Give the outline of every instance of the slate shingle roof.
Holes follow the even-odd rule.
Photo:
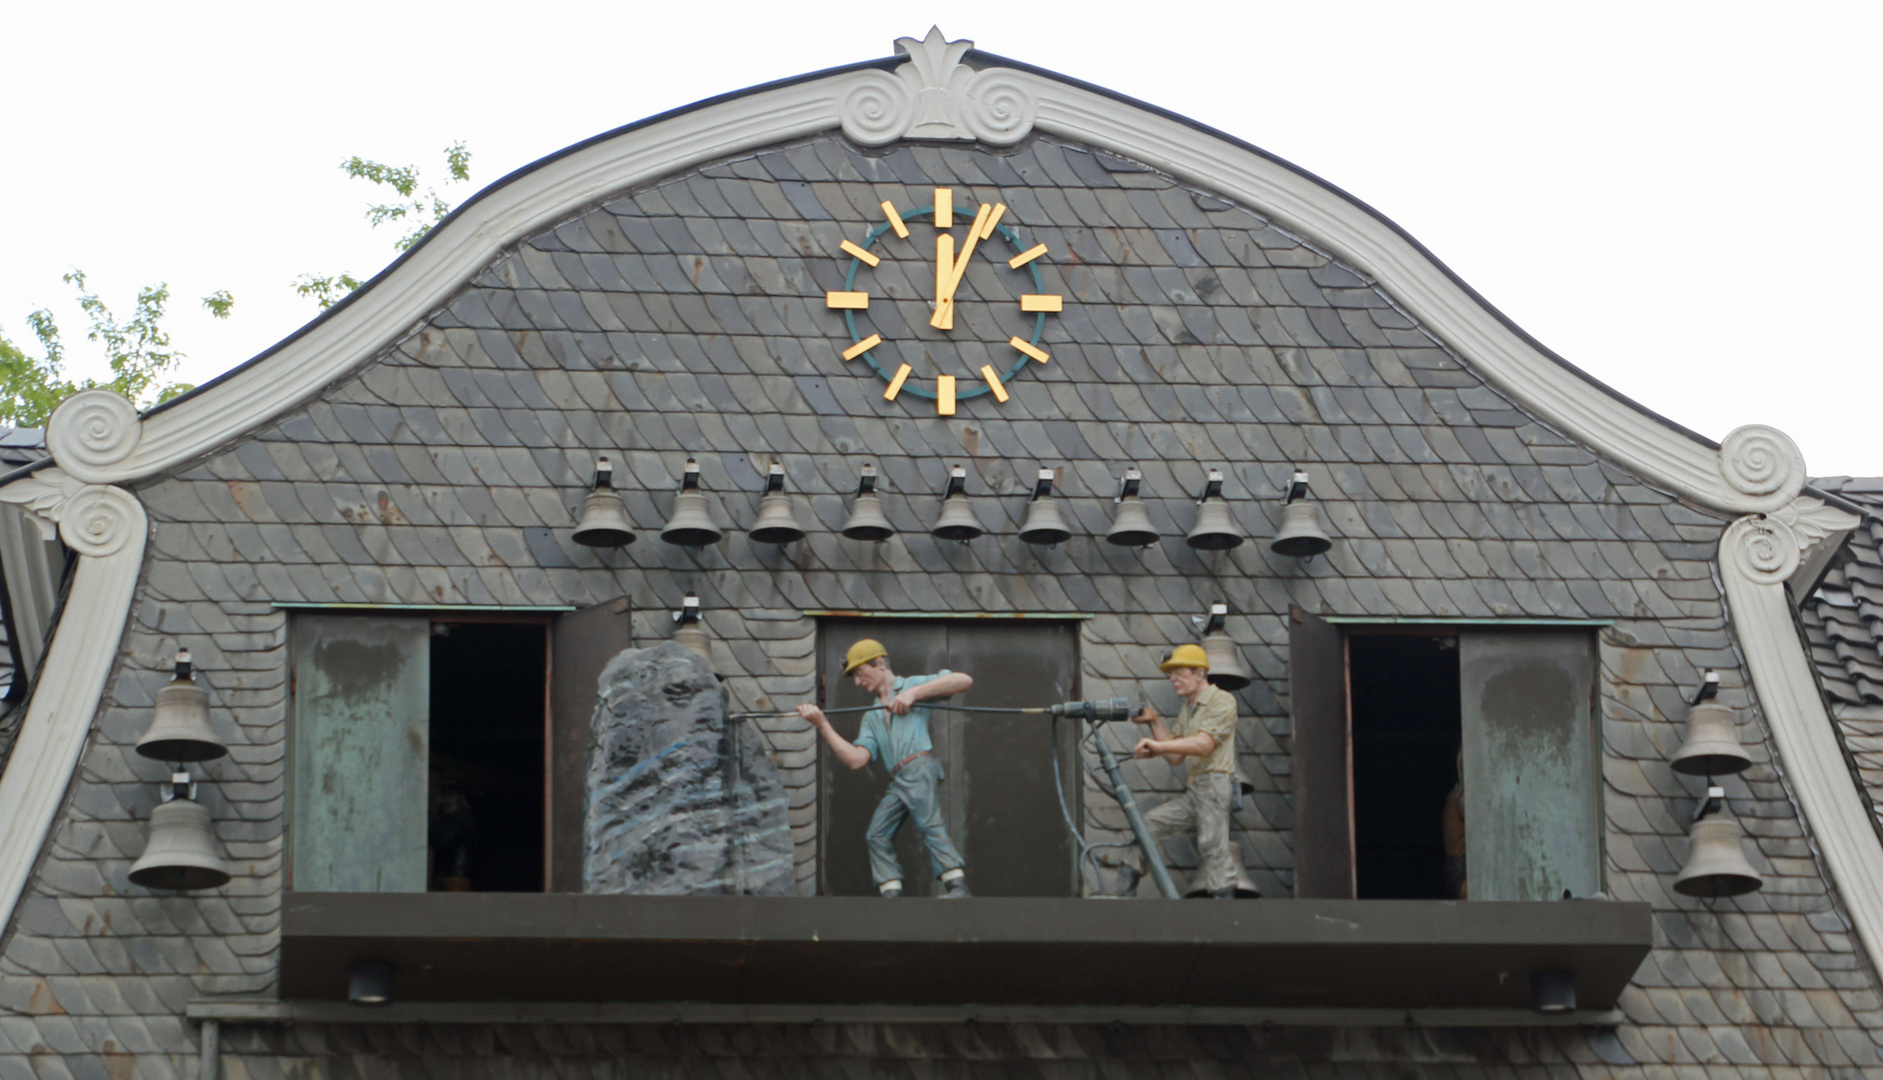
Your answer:
[[[138,490],[153,521],[148,563],[122,656],[68,807],[0,962],[0,1077],[30,1074],[41,1048],[101,1071],[117,1053],[153,1076],[178,1072],[194,1038],[175,1017],[193,995],[273,992],[281,904],[289,603],[586,604],[630,597],[638,642],[660,638],[682,592],[700,594],[720,671],[741,708],[801,700],[813,692],[814,610],[1081,612],[1082,693],[1166,699],[1151,660],[1219,598],[1258,678],[1241,694],[1243,768],[1258,788],[1235,824],[1244,863],[1269,897],[1288,896],[1293,874],[1286,608],[1383,618],[1547,616],[1610,620],[1600,639],[1608,890],[1655,906],[1656,946],[1621,1003],[1628,1020],[1614,1031],[1380,1031],[854,1025],[813,1028],[243,1028],[236,1057],[247,1076],[528,1074],[969,1072],[985,1067],[1082,1075],[1545,1076],[1780,1076],[1883,1071],[1871,1033],[1883,1029],[1883,1000],[1815,857],[1743,680],[1711,564],[1723,522],[1641,482],[1523,413],[1396,307],[1389,293],[1259,214],[1117,158],[1040,136],[1010,151],[913,145],[872,153],[824,136],[703,167],[609,199],[517,245],[360,374],[237,446]],[[880,385],[837,360],[842,324],[821,302],[842,280],[839,241],[860,238],[882,200],[921,207],[936,183],[1008,203],[1016,227],[1053,247],[1048,286],[1072,299],[1044,339],[1054,359],[1013,381],[1006,406],[977,398],[952,420],[880,399]],[[211,895],[161,899],[127,883],[161,772],[130,754],[176,644],[190,646],[233,749],[204,794],[238,877]],[[1709,907],[1671,893],[1698,787],[1666,766],[1681,737],[1682,695],[1705,666],[1720,669],[1755,765],[1728,785],[1765,890]],[[654,540],[686,454],[696,454],[721,523],[749,526],[767,458],[778,455],[817,529],[783,553],[737,536],[696,554]],[[1182,546],[1206,468],[1226,468],[1233,511],[1254,538],[1273,533],[1279,487],[1297,464],[1310,470],[1335,550],[1306,565],[1254,543],[1224,554]],[[568,540],[595,452],[611,451],[641,543],[599,555]],[[814,740],[799,724],[767,731],[793,789],[791,819],[809,887],[816,847]],[[1170,539],[1141,553],[1101,543],[1119,471],[1141,465],[1151,518]],[[1041,552],[1014,537],[1039,465],[1060,466],[1073,541]],[[969,462],[977,511],[993,534],[963,547],[926,534],[948,463]],[[876,546],[837,537],[860,464],[877,462],[896,539]],[[963,303],[964,343],[927,342],[936,360],[972,371],[1007,333],[996,308]],[[922,330],[921,281],[891,266],[871,316]],[[1091,840],[1122,837],[1117,808],[1088,786]],[[1129,782],[1154,798],[1179,782],[1166,765],[1131,762]],[[1007,295],[993,268],[975,265],[972,296]]]
[[[1839,477],[1812,481],[1815,487],[1838,495],[1867,509],[1861,524],[1847,536],[1816,589],[1800,603],[1800,618],[1838,733],[1865,788],[1872,811],[1879,814],[1879,827],[1883,829],[1883,479]]]

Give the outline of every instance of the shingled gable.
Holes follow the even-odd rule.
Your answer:
[[[809,691],[814,610],[1091,612],[1080,643],[1084,692],[1128,694],[1147,682],[1141,661],[1213,593],[1230,597],[1260,678],[1243,696],[1257,798],[1241,820],[1248,868],[1271,897],[1292,883],[1283,620],[1289,607],[1380,618],[1601,620],[1611,889],[1656,904],[1657,950],[1624,998],[1618,1033],[1452,1049],[1452,1061],[1571,1063],[1590,1073],[1628,1063],[1875,1066],[1876,985],[1843,914],[1874,957],[1883,945],[1883,854],[1796,635],[1784,589],[1805,547],[1854,520],[1803,493],[1803,461],[1782,433],[1742,427],[1717,448],[1610,393],[1524,337],[1396,227],[1337,190],[1244,144],[1136,102],[930,36],[886,60],[774,84],[645,121],[563,152],[490,187],[349,301],[228,376],[141,418],[110,395],[83,394],[60,408],[47,437],[54,463],[0,488],[0,496],[53,520],[82,561],[0,788],[0,920],[0,1005],[24,1016],[86,1011],[71,951],[100,933],[202,957],[138,960],[165,1000],[98,1014],[174,1016],[173,997],[277,988],[286,604],[577,606],[604,601],[618,588],[655,607],[682,577],[700,587],[735,701],[795,700]],[[1054,363],[1015,387],[1011,407],[947,420],[887,409],[849,381],[815,301],[838,280],[832,253],[881,198],[938,183],[997,189],[1028,224],[1081,258],[1061,273],[1090,309],[1055,324]],[[1094,544],[1050,554],[939,547],[916,530],[943,458],[970,458],[995,492],[1021,492],[1035,464],[1065,463],[1078,491],[1107,495],[1120,462],[1143,463],[1159,526],[1179,533],[1206,464],[1227,464],[1241,493],[1267,500],[1292,463],[1310,467],[1340,544],[1313,569],[1256,552],[1119,554]],[[698,558],[642,542],[613,564],[567,544],[571,499],[595,450],[626,452],[630,514],[650,529],[684,451],[700,451],[707,486],[746,524],[754,454],[779,454],[829,530],[859,460],[881,460],[904,536],[866,558],[818,530],[794,559],[737,547]],[[170,649],[187,639],[240,747],[215,796],[219,832],[242,869],[224,897],[154,902],[122,881],[152,784],[126,757]],[[1708,665],[1726,671],[1726,696],[1772,738],[1736,799],[1773,887],[1712,912],[1667,897],[1691,796],[1664,767],[1678,734],[1682,686]],[[779,726],[767,735],[794,762],[812,755],[802,730]],[[1094,839],[1116,836],[1116,812],[1087,790]],[[1254,1039],[1243,1052],[1314,1058],[1315,1048]],[[1073,504],[1083,534],[1103,532],[1104,508]],[[1377,1061],[1412,1061],[1425,1052],[1379,1039]],[[1266,536],[1268,508],[1242,501],[1245,528]],[[783,259],[756,229],[769,228],[804,257]],[[257,1062],[294,1053],[258,1036]],[[1755,1047],[1735,1029],[1755,1024],[1773,1036]],[[0,1055],[31,1051],[20,1026]],[[70,1053],[105,1052],[89,1034]]]

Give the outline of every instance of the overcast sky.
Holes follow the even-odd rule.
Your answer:
[[[0,333],[25,345],[27,312],[48,305],[59,315],[81,371],[98,372],[62,273],[81,267],[109,305],[127,315],[138,286],[170,282],[175,343],[190,355],[184,378],[200,382],[266,348],[316,313],[290,286],[302,271],[376,273],[392,256],[393,235],[362,220],[373,192],[336,168],[349,154],[421,167],[442,180],[442,148],[463,139],[474,152],[472,190],[561,147],[656,112],[764,81],[891,53],[893,39],[939,25],[948,36],[1170,108],[1267,149],[1339,186],[1396,221],[1540,342],[1640,403],[1715,439],[1743,422],[1773,423],[1797,439],[1814,474],[1883,475],[1883,356],[1868,327],[1882,278],[1877,188],[1881,4],[1399,3],[901,3],[318,4],[12,4],[0,18],[6,56],[0,114],[11,157],[0,180]],[[235,318],[213,323],[196,302],[216,288],[235,292]]]

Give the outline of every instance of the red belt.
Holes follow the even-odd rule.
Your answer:
[[[909,755],[900,761],[892,772],[899,773],[901,769],[920,757],[929,755],[930,751],[919,751]]]

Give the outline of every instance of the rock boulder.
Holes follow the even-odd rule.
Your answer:
[[[786,795],[776,767],[748,723],[727,720],[723,694],[707,663],[688,648],[671,641],[650,648],[625,650],[607,665],[599,681],[600,700],[592,722],[587,792],[584,880],[585,892],[661,895],[790,895],[796,891]]]

